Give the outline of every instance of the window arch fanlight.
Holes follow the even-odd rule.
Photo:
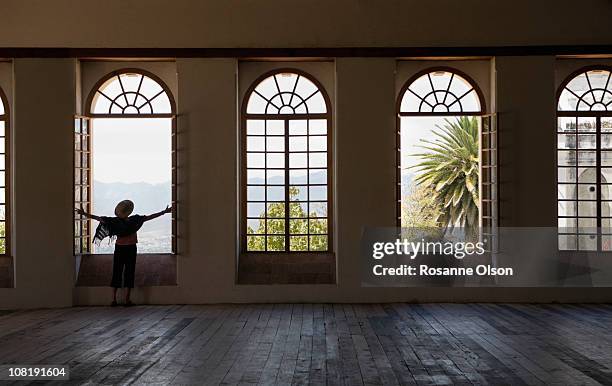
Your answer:
[[[9,114],[9,108],[8,99],[0,87],[0,255],[10,255],[10,205],[9,201],[10,197],[9,188],[10,175],[9,140],[10,129]]]
[[[560,250],[601,251],[612,251],[612,67],[602,66],[590,66],[579,69],[564,80],[557,92],[557,176],[558,198],[558,245]]]
[[[139,69],[122,69],[109,74],[96,83],[88,97],[87,104],[90,116],[128,116],[132,115],[161,116],[169,116],[176,113],[175,104],[172,94],[166,84],[157,76],[147,71]]]
[[[332,214],[331,183],[331,116],[329,99],[321,84],[307,73],[294,69],[280,69],[266,73],[256,80],[246,92],[242,106],[242,148],[241,199],[243,212],[241,224],[243,252],[324,252],[330,250],[332,243],[331,221]]]
[[[575,73],[568,78],[561,87],[558,102],[557,108],[559,112],[572,111],[612,111],[612,90],[611,69],[600,67],[582,68],[577,74]]]
[[[406,82],[400,93],[401,97],[398,108],[400,115],[408,116],[413,115],[433,115],[437,116],[450,115],[482,115],[486,111],[485,107],[484,96],[474,81],[467,75],[455,69],[447,67],[436,67],[427,69],[418,73]]]

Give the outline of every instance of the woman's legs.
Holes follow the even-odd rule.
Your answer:
[[[134,286],[135,276],[135,270],[137,251],[137,246],[135,245],[126,246],[124,258],[125,266],[124,287],[126,288],[125,301],[127,305],[131,304],[130,298],[131,290]]]
[[[116,245],[115,247],[113,259],[113,265],[112,274],[111,287],[113,287],[113,300],[111,305],[116,305],[116,301],[117,289],[122,287],[122,280],[125,263],[125,259],[123,255],[122,251],[120,247]]]

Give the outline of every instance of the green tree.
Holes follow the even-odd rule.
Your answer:
[[[327,232],[328,234],[327,211],[325,205],[323,213],[311,210],[310,214],[304,209],[307,203],[295,201],[301,191],[296,187],[289,187],[290,198],[289,207],[289,235],[300,235],[290,237],[290,251],[308,251],[308,237],[304,234],[310,234],[310,251],[324,251],[328,249]],[[266,244],[266,221],[267,223],[267,251],[285,251],[285,203],[272,203],[267,205],[267,218],[265,213],[261,213],[256,231],[251,226],[247,227],[247,251],[264,251]]]
[[[439,226],[438,219],[441,215],[442,211],[436,200],[431,187],[421,184],[412,184],[407,194],[402,201],[402,227],[409,228],[434,228]]]
[[[430,188],[436,205],[441,209],[436,222],[448,229],[452,229],[456,225],[464,228],[468,237],[473,238],[477,235],[479,214],[479,138],[478,119],[474,117],[460,117],[453,121],[446,118],[443,126],[437,125],[433,133],[437,139],[432,141],[428,140],[420,140],[425,144],[420,147],[428,152],[413,155],[420,158],[420,162],[412,167],[419,171],[416,180],[417,184]]]
[[[6,237],[5,226],[5,222],[1,222],[3,223],[0,223],[0,254],[2,254],[6,253]]]

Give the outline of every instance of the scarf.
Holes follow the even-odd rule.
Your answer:
[[[93,243],[99,246],[101,242],[104,238],[109,237],[109,243],[118,237],[122,237],[130,235],[137,232],[142,226],[145,220],[145,216],[134,215],[124,219],[117,217],[101,217],[102,221],[98,225],[95,232]]]

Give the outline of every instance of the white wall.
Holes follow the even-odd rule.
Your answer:
[[[317,70],[333,100],[334,121],[335,203],[335,250],[337,262],[337,285],[235,285],[238,233],[238,171],[239,105],[245,84],[238,85],[238,70],[248,79],[283,63],[239,62],[234,59],[177,59],[175,63],[144,64],[113,62],[86,63],[82,81],[84,91],[103,74],[126,65],[159,70],[178,100],[179,192],[179,285],[175,287],[152,287],[136,289],[136,302],[171,303],[265,302],[476,301],[612,301],[612,291],[598,288],[361,288],[360,284],[359,243],[363,226],[395,226],[395,157],[396,145],[395,106],[398,88],[411,74],[434,63],[455,66],[475,77],[489,100],[496,103],[500,121],[500,224],[506,226],[556,226],[555,117],[555,92],[563,77],[581,66],[594,63],[612,63],[611,59],[558,59],[552,56],[517,56],[465,62],[398,61],[394,58],[339,58],[331,62],[295,64]],[[74,259],[72,255],[72,116],[77,110],[77,59],[24,58],[0,64],[0,84],[13,102],[14,251],[16,271],[16,289],[0,289],[0,308],[55,307],[77,304],[106,304],[110,295],[108,288],[73,288]]]
[[[0,304],[2,308],[50,307],[69,306],[73,304],[72,292],[74,280],[74,258],[72,254],[72,233],[73,221],[72,182],[73,132],[72,119],[75,109],[75,59],[16,59],[14,63],[13,156],[13,176],[14,252],[16,272],[15,288],[0,290],[2,295]]]

